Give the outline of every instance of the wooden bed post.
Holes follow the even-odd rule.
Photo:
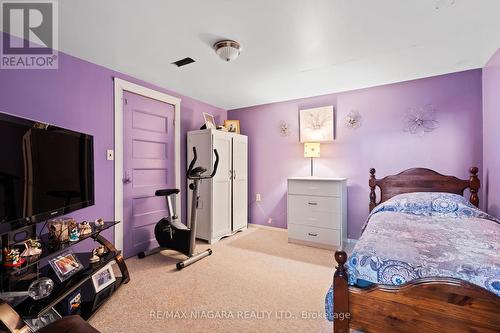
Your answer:
[[[370,188],[370,198],[369,211],[371,212],[376,206],[376,195],[375,191],[376,187],[376,181],[375,174],[376,170],[373,168],[371,168],[369,172],[370,172],[369,186]]]
[[[348,279],[348,275],[345,266],[347,259],[347,254],[343,251],[335,251],[335,259],[338,264],[334,273],[333,290],[333,306],[334,310],[333,333],[349,333],[349,300]]]
[[[471,167],[469,171],[470,171],[469,187],[470,189],[470,202],[477,207],[479,207],[479,202],[478,191],[480,187],[480,180],[479,180],[477,175],[478,171],[478,167]]]

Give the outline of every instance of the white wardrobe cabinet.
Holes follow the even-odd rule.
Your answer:
[[[198,158],[195,166],[202,166],[208,169],[206,174],[211,173],[215,159],[213,150],[217,149],[219,156],[219,163],[217,172],[213,179],[201,181],[199,192],[199,197],[197,212],[197,238],[206,240],[211,244],[221,239],[247,227],[248,213],[248,199],[247,136],[210,129],[188,132],[187,145],[187,162],[189,163],[193,157],[192,146],[196,147]],[[188,213],[191,209],[191,199],[192,191],[188,191]]]

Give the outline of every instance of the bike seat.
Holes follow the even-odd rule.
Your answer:
[[[197,167],[193,169],[192,169],[189,175],[191,177],[197,177],[202,176],[200,175],[204,173],[208,170],[205,168],[201,167]]]
[[[155,196],[168,196],[173,194],[177,194],[181,191],[178,189],[160,189],[162,190],[158,190],[155,192]]]

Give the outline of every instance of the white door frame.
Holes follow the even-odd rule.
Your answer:
[[[114,219],[121,222],[114,227],[114,242],[117,249],[123,251],[123,176],[124,172],[123,167],[123,134],[124,130],[123,125],[123,97],[124,91],[130,92],[163,102],[174,106],[174,137],[175,141],[174,158],[175,186],[180,189],[181,185],[180,166],[180,107],[181,99],[166,94],[116,77],[114,77],[114,147],[115,151],[114,172],[114,195],[115,199],[114,208]],[[175,203],[177,216],[181,219],[181,208],[180,195],[176,195]]]

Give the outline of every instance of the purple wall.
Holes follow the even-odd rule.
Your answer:
[[[500,133],[498,129],[500,122],[500,48],[487,64],[483,70],[483,152],[484,174],[485,181],[483,183],[487,194],[485,207],[489,213],[498,217],[500,216]]]
[[[0,111],[45,122],[94,135],[96,205],[70,215],[82,219],[93,219],[97,217],[113,220],[114,216],[114,162],[106,160],[106,150],[114,147],[113,77],[117,77],[155,89],[181,98],[181,170],[186,170],[186,131],[199,128],[202,124],[202,111],[215,115],[218,122],[222,122],[226,117],[226,111],[164,89],[152,85],[122,74],[59,52],[59,70],[0,70]],[[182,202],[184,218],[186,215],[186,180],[183,174],[182,189],[184,194]],[[113,238],[111,230],[106,236]]]
[[[249,136],[249,209],[250,223],[267,224],[268,218],[273,218],[272,226],[286,227],[286,178],[292,176],[307,176],[309,172],[309,160],[303,157],[303,145],[299,143],[298,109],[331,105],[336,106],[336,139],[334,143],[321,145],[321,158],[316,159],[315,175],[348,177],[348,233],[350,238],[358,238],[360,229],[368,213],[368,171],[370,167],[375,167],[379,176],[397,173],[410,167],[428,167],[443,173],[468,178],[468,167],[475,165],[482,169],[481,69],[353,91],[232,110],[228,112],[228,119],[240,119],[242,133]],[[420,107],[430,103],[437,109],[439,128],[420,137],[403,132],[403,118],[410,107]],[[362,115],[362,126],[356,130],[349,130],[344,125],[344,117],[352,110],[358,110]],[[282,120],[287,121],[291,130],[291,135],[287,137],[280,136],[279,128]],[[255,193],[262,194],[262,202],[255,202]]]

